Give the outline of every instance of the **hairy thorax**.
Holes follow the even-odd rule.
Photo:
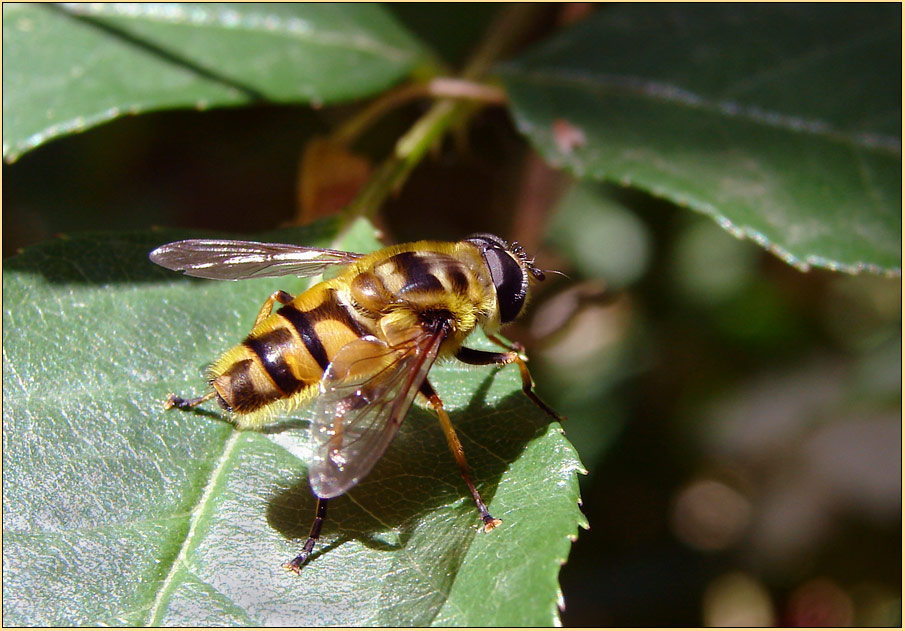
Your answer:
[[[370,320],[379,331],[378,336],[391,344],[414,326],[430,327],[441,321],[448,326],[449,334],[440,351],[441,355],[453,354],[477,327],[494,330],[499,327],[494,288],[479,253],[469,245],[421,242],[414,248],[400,251],[373,261],[365,259],[350,272],[354,275],[347,284],[348,302],[358,318]],[[451,250],[451,245],[461,245],[461,249]]]

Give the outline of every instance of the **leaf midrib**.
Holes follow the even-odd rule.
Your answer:
[[[212,501],[216,489],[232,463],[242,433],[238,431],[233,431],[225,442],[220,456],[216,464],[210,473],[198,501],[190,512],[189,528],[177,554],[173,558],[167,575],[160,584],[145,625],[150,626],[160,626],[160,619],[165,609],[169,597],[178,584],[176,577],[182,565],[191,571],[186,562],[189,553],[202,538],[197,532],[197,528],[200,521],[209,511],[207,510]]]

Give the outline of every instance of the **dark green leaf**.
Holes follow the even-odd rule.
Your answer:
[[[735,235],[747,237],[802,268],[812,265],[853,272],[865,270],[901,274],[901,7],[897,5],[746,5],[623,5],[606,8],[501,69],[518,124],[549,162],[566,167],[581,177],[631,185],[709,215]]]
[[[304,281],[288,278],[231,283],[194,280],[151,265],[146,254],[156,245],[192,234],[163,232],[64,238],[29,249],[5,264],[3,329],[4,623],[15,625],[245,625],[268,626],[480,624],[510,626],[552,625],[557,621],[558,573],[582,517],[578,509],[577,457],[561,430],[521,395],[518,371],[437,366],[431,375],[458,428],[479,489],[504,525],[489,534],[477,534],[478,516],[434,417],[415,408],[376,469],[347,495],[332,501],[321,544],[299,578],[279,566],[297,553],[315,512],[303,462],[305,422],[286,420],[283,432],[236,432],[213,404],[194,414],[161,409],[167,393],[200,394],[205,364],[246,334],[263,298],[277,288],[300,292]],[[260,238],[330,246],[336,229],[327,221],[313,227],[264,235]],[[373,230],[363,225],[339,245],[356,251],[374,248]]]
[[[225,106],[260,101],[324,104],[359,98],[377,93],[405,77],[423,56],[421,45],[382,7],[372,4],[133,4],[127,5],[94,3],[65,5],[4,5],[4,157],[8,160],[58,135],[79,131],[121,115],[163,108]]]

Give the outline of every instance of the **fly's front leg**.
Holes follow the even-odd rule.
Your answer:
[[[273,308],[274,301],[284,305],[289,303],[293,300],[293,296],[282,290],[277,290],[270,295],[262,306],[255,320],[254,326],[256,326],[267,317],[271,315]]]
[[[517,341],[510,343],[508,343],[496,335],[492,335],[488,334],[487,336],[490,341],[507,350],[508,351],[513,351],[522,354],[526,353],[524,345]]]
[[[452,425],[451,421],[443,406],[442,400],[426,379],[419,390],[425,396],[438,416],[449,447],[459,468],[460,473],[467,485],[481,516],[484,532],[489,532],[501,524],[502,520],[495,518],[491,515],[471,479],[463,448]]]
[[[521,344],[515,343],[511,347],[498,338],[492,335],[487,337],[495,343],[510,350],[504,353],[478,350],[465,347],[460,348],[456,355],[457,359],[465,363],[473,365],[506,365],[514,363],[518,366],[521,375],[523,392],[534,403],[547,414],[556,420],[561,421],[565,419],[554,411],[537,396],[534,391],[534,383],[526,363],[519,354],[525,350]]]

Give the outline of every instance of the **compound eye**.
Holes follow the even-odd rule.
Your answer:
[[[495,247],[486,249],[483,253],[485,261],[488,266],[496,290],[501,319],[502,323],[510,322],[516,318],[524,305],[528,283],[527,277],[521,265],[505,250]]]

